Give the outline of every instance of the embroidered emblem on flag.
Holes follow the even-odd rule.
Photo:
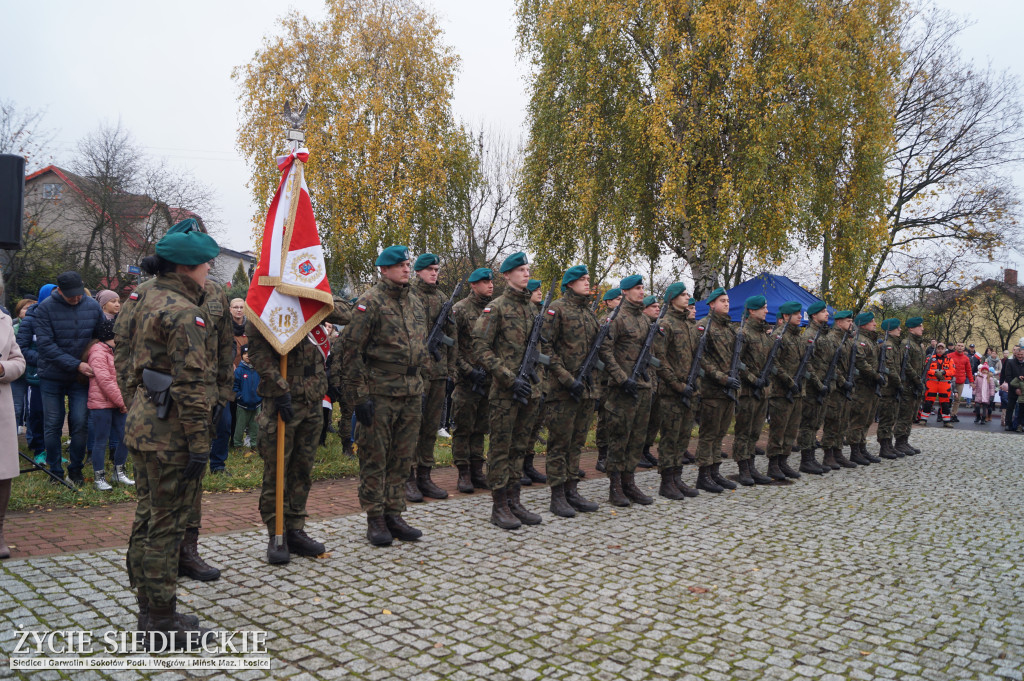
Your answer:
[[[196,316],[195,319],[195,324],[198,326],[206,328],[205,327],[205,322],[202,317]]]
[[[314,272],[315,268],[311,261],[307,259],[298,266],[298,270],[301,275],[307,276]]]

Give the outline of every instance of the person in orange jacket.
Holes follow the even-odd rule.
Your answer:
[[[963,343],[957,343],[955,346],[955,351],[949,354],[954,366],[954,377],[953,400],[951,412],[953,423],[959,422],[957,416],[964,385],[973,383],[974,377],[971,365],[970,356],[964,353],[965,347]]]
[[[946,345],[938,342],[935,353],[931,357],[927,373],[927,379],[922,418],[925,423],[932,413],[933,404],[938,401],[939,405],[938,421],[945,427],[953,428],[950,414],[952,390],[951,381],[955,380],[955,367],[953,359],[946,351]]]

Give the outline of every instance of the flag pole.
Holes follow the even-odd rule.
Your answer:
[[[275,542],[277,547],[281,547],[284,543],[283,516],[283,491],[285,478],[284,469],[285,464],[284,457],[286,426],[278,410],[277,417],[277,437],[275,499]],[[287,354],[280,356],[280,371],[282,379],[287,381]]]

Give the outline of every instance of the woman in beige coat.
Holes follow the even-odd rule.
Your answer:
[[[15,380],[22,376],[26,367],[25,360],[19,347],[16,342],[11,318],[0,311],[0,559],[10,557],[10,551],[3,537],[4,520],[10,497],[13,478],[19,476],[18,439],[11,384]],[[2,280],[0,280],[0,296],[3,290]]]

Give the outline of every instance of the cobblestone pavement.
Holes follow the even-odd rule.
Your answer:
[[[564,521],[548,513],[544,489],[524,492],[525,504],[545,515],[542,526],[507,533],[487,524],[489,502],[479,495],[411,509],[406,518],[427,531],[421,542],[374,549],[365,542],[363,518],[351,516],[311,524],[309,533],[328,542],[330,555],[273,568],[262,563],[266,541],[263,533],[247,532],[217,536],[205,553],[237,556],[217,583],[183,582],[179,591],[181,604],[218,628],[268,630],[274,677],[388,679],[810,679],[1021,679],[1024,666],[1024,507],[1024,457],[1017,437],[928,429],[913,436],[925,455],[822,476],[806,476],[788,487],[762,487],[674,502],[658,498],[653,506],[612,510],[605,502],[599,512]],[[129,630],[135,623],[120,550],[5,561],[0,567],[0,649],[5,657],[13,651],[15,629]],[[608,483],[598,479],[580,484],[582,492],[603,503]],[[138,679],[140,672],[77,673],[73,678]],[[648,492],[656,491],[656,473],[637,475]],[[151,672],[158,679],[186,678],[180,672]],[[58,678],[57,672],[39,672],[25,678]],[[248,671],[236,678],[258,678],[266,672]],[[3,660],[0,676],[12,674]]]

